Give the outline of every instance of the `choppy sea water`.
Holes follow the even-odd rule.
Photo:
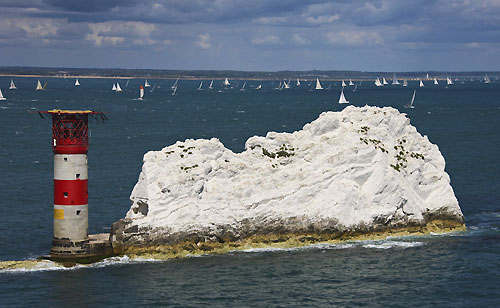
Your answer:
[[[349,243],[316,245],[292,249],[256,249],[231,253],[164,261],[146,259],[112,258],[87,266],[65,268],[51,262],[41,263],[29,270],[0,270],[0,306],[107,306],[242,307],[249,306],[272,307],[308,306],[314,307],[351,306],[377,306],[500,307],[500,175],[500,82],[495,80],[490,84],[467,80],[463,84],[458,81],[452,86],[439,85],[420,88],[412,81],[408,88],[389,86],[377,89],[372,82],[365,82],[352,93],[353,87],[344,89],[345,96],[354,105],[392,106],[407,114],[420,133],[438,145],[447,162],[446,169],[466,220],[469,232]],[[274,90],[278,83],[262,82],[262,90],[255,90],[256,81],[247,81],[246,91],[239,91],[244,81],[232,81],[233,88],[219,92],[220,80],[213,91],[196,91],[199,81],[180,81],[177,95],[171,96],[172,80],[151,80],[143,101],[137,101],[140,80],[120,81],[123,93],[110,91],[114,80],[96,79],[80,79],[81,87],[75,87],[73,79],[43,78],[47,83],[46,91],[35,91],[36,78],[13,78],[19,90],[7,91],[10,79],[1,77],[0,88],[7,99],[0,104],[0,260],[29,260],[49,252],[52,235],[52,195],[53,161],[51,146],[51,123],[49,118],[41,119],[35,111],[55,108],[100,110],[108,113],[109,121],[102,123],[91,122],[92,137],[89,155],[89,233],[108,232],[111,223],[123,217],[130,206],[129,195],[138,178],[144,153],[189,138],[218,138],[233,151],[243,151],[246,138],[271,131],[292,132],[318,117],[321,112],[345,108],[337,103],[340,92],[340,82],[332,83],[331,90],[309,91],[307,84],[282,91]],[[411,99],[413,89],[417,89],[414,109],[403,108]]]

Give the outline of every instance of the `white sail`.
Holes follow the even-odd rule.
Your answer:
[[[116,84],[116,92],[122,92],[123,91],[120,86],[118,82]]]
[[[230,84],[229,80],[227,79],[229,78],[225,78],[224,82],[223,83],[224,86],[229,86]]]
[[[175,95],[177,90],[177,86],[176,86],[173,88],[172,95]]]
[[[339,104],[347,104],[350,102],[348,101],[347,101],[345,97],[343,92],[343,88],[342,87],[341,93],[339,99]]]
[[[438,85],[439,83],[436,77],[434,77],[434,85]]]
[[[408,86],[408,83],[406,79],[403,80],[403,85],[404,87]]]
[[[172,89],[176,88],[179,80],[179,78],[178,76],[175,82],[171,87],[171,89]]]
[[[353,80],[351,78],[349,81],[349,86],[353,86],[355,84],[351,81]]]
[[[484,83],[489,84],[491,81],[487,74],[485,74],[484,81]]]
[[[198,86],[197,90],[204,90],[202,89],[203,83],[203,81],[201,81],[199,87]]]
[[[128,79],[125,85],[125,87],[129,87],[128,86],[130,80]]]
[[[375,85],[378,87],[384,86],[383,85],[378,77],[377,77],[375,81]]]
[[[450,77],[447,77],[447,85],[452,85],[453,83],[453,82]]]
[[[145,82],[144,87],[150,87],[150,84],[149,84],[147,79],[145,79]]]
[[[414,106],[413,105],[416,93],[416,90],[414,90],[412,98],[409,104],[405,105],[406,108],[414,108]]]
[[[208,88],[209,89],[213,89],[213,80],[211,80],[211,82]]]
[[[245,81],[241,89],[239,90],[241,91],[245,91],[246,82]]]
[[[112,91],[116,91],[116,85],[114,82],[112,89]]]
[[[422,80],[419,80],[419,85],[420,87],[424,87],[424,84]]]
[[[80,86],[80,84],[78,78],[77,78],[75,82],[75,86]]]
[[[258,90],[262,88],[262,86],[260,83],[256,88],[256,90]]]
[[[388,83],[385,78],[386,77],[382,77],[382,81],[383,85],[388,85]]]
[[[142,85],[141,84],[139,94],[139,98],[137,99],[142,100],[143,100],[144,93],[144,89]]]
[[[1,89],[0,90],[0,100],[6,100],[6,99],[3,95]]]
[[[395,73],[393,73],[393,78],[392,85],[398,85],[400,84],[397,78],[396,77]]]
[[[17,89],[17,88],[14,83],[12,79],[11,80],[9,89],[11,90],[16,89]]]
[[[426,79],[429,80],[430,78],[429,74],[427,72],[426,77]]]
[[[37,85],[36,90],[43,90],[43,88],[39,79],[37,82]]]
[[[290,88],[289,83],[285,82],[287,81],[285,80],[283,81],[283,85],[285,89],[289,89]]]
[[[321,85],[320,80],[319,82],[319,78],[317,78],[316,83],[315,89],[318,90],[322,90],[323,88]]]
[[[297,81],[296,85],[299,86],[300,86],[300,82],[298,78],[297,77]]]
[[[345,84],[344,80],[342,80],[341,85],[342,87],[346,87],[346,82]]]

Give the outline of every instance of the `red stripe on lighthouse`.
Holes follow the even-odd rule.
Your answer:
[[[88,180],[54,180],[54,204],[59,205],[83,205],[88,204]]]

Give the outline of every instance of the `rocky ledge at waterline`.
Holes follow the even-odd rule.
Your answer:
[[[130,197],[132,205],[125,218],[113,224],[111,236],[115,253],[162,252],[177,255],[183,252],[216,251],[285,243],[292,246],[378,234],[442,232],[465,229],[464,218],[445,170],[445,161],[437,146],[429,142],[428,138],[419,134],[408,118],[393,108],[357,107],[350,106],[339,112],[324,112],[313,122],[305,125],[302,130],[291,133],[270,132],[264,137],[255,136],[248,139],[243,153],[233,153],[216,138],[180,141],[159,151],[145,153],[142,171]]]

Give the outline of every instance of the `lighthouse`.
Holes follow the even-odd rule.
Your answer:
[[[88,116],[98,114],[104,116],[99,112],[84,110],[65,110],[55,109],[40,113],[52,114],[52,147],[54,155],[54,186],[53,239],[51,251],[51,258],[71,258],[89,255],[88,217],[88,164],[87,155],[89,144]]]

